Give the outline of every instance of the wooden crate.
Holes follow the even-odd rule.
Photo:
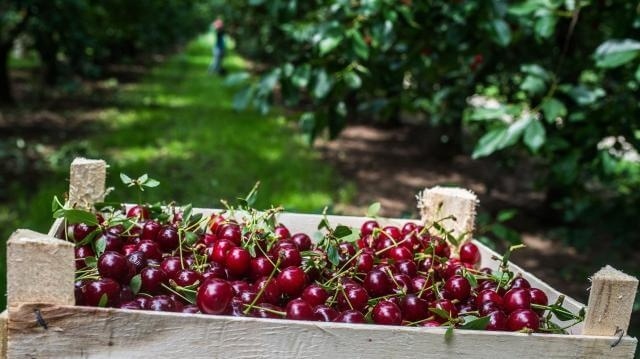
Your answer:
[[[135,358],[208,357],[243,358],[270,357],[354,358],[425,357],[524,358],[633,358],[638,340],[626,335],[638,280],[607,266],[593,276],[586,322],[573,328],[569,335],[455,330],[451,340],[445,340],[445,329],[297,321],[157,312],[74,306],[74,253],[72,244],[56,238],[63,229],[61,221],[56,221],[47,235],[27,230],[16,230],[8,241],[8,310],[0,315],[1,354],[10,358],[87,357]],[[70,202],[87,205],[102,199],[104,191],[105,162],[79,159],[72,164],[70,183]],[[444,203],[441,210],[458,215],[458,223],[468,223],[455,230],[464,231],[464,226],[472,225],[475,208],[475,198],[446,190],[431,193],[422,200]],[[318,215],[283,213],[278,219],[293,232],[314,232],[320,219]],[[544,290],[552,303],[561,293],[517,266],[510,263],[512,271],[521,273],[531,284]],[[331,223],[358,227],[366,219],[362,217],[328,216]],[[491,259],[498,254],[476,241],[482,255],[482,266],[496,268],[496,261]],[[576,312],[585,305],[567,297],[564,307]],[[403,219],[384,219],[380,223],[400,225],[408,221]],[[207,215],[212,209],[197,209]]]

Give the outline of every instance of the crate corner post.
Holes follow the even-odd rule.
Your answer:
[[[418,195],[418,206],[422,221],[428,224],[440,220],[443,227],[451,230],[451,234],[456,237],[463,235],[466,239],[470,238],[474,230],[476,214],[476,208],[479,202],[476,194],[469,190],[457,187],[441,187],[437,186],[432,188],[427,188]],[[442,220],[447,217],[452,218]]]
[[[75,158],[71,164],[70,168],[69,187],[69,204],[72,206],[78,206],[84,208],[90,208],[94,203],[103,201],[105,193],[106,173],[107,165],[105,161],[101,160],[81,158]]]

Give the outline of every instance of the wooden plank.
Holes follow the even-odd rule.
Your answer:
[[[439,221],[442,226],[448,230],[452,230],[452,234],[456,237],[464,234],[466,239],[471,238],[475,224],[476,208],[478,201],[477,196],[472,192],[463,188],[443,187],[434,187],[429,189],[425,189],[422,193],[418,195],[418,207],[421,213],[422,221],[428,224]],[[450,216],[454,216],[451,219],[441,220]]]
[[[608,337],[528,334],[499,332],[455,330],[452,340],[446,343],[443,328],[418,328],[314,322],[307,322],[170,313],[162,313],[96,308],[31,304],[12,309],[9,325],[8,353],[10,357],[112,358],[117,357],[135,358],[208,357],[243,358],[269,357],[348,358],[364,357],[372,358],[409,357],[456,358],[461,357],[488,358],[632,358],[637,344],[636,338],[623,337],[615,348],[610,345],[618,338]],[[33,313],[36,308],[40,311],[48,329],[36,323]]]
[[[68,202],[71,206],[82,208],[91,208],[94,203],[103,201],[105,193],[106,171],[106,162],[102,160],[94,160],[82,158],[75,158],[71,165],[70,170],[69,197]]]
[[[9,311],[5,310],[0,314],[0,358],[4,358],[3,359],[7,357],[7,334],[8,316],[8,312]]]
[[[584,334],[593,335],[613,335],[620,330],[626,334],[629,324],[635,297],[638,287],[638,279],[617,270],[608,265],[592,276],[592,282],[587,312],[584,324]]]
[[[7,271],[8,305],[16,305],[20,303],[43,302],[64,305],[71,305],[75,303],[73,282],[75,269],[74,252],[74,247],[72,243],[53,238],[30,230],[20,229],[13,233],[7,243]]]

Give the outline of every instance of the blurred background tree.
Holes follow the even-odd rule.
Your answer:
[[[605,0],[447,1],[376,0],[290,1],[235,0],[222,5],[240,52],[257,62],[262,75],[254,82],[246,72],[232,75],[228,82],[248,84],[234,98],[237,109],[252,105],[266,113],[275,102],[299,110],[300,125],[311,140],[325,133],[333,139],[347,123],[360,122],[400,124],[410,122],[423,124],[424,131],[440,134],[440,152],[447,154],[468,153],[475,158],[490,156],[509,170],[526,160],[535,166],[530,178],[545,195],[546,220],[562,228],[562,237],[579,246],[599,242],[621,247],[640,243],[637,231],[632,229],[640,203],[640,120],[639,86],[640,82],[640,8],[637,2]]]

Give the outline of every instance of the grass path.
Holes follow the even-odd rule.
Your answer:
[[[172,200],[204,207],[219,207],[221,198],[233,199],[248,192],[256,181],[262,181],[256,206],[283,205],[288,211],[319,212],[325,206],[348,200],[353,191],[351,186],[340,180],[329,166],[322,163],[316,152],[305,144],[302,139],[282,116],[274,115],[265,117],[253,112],[235,112],[232,108],[233,89],[226,87],[221,78],[206,74],[210,58],[210,48],[207,37],[201,37],[190,44],[186,49],[149,73],[138,83],[119,87],[114,105],[99,112],[94,131],[80,141],[69,143],[64,151],[63,159],[50,176],[42,178],[36,190],[24,189],[24,193],[16,193],[12,203],[0,206],[0,234],[4,239],[16,228],[28,228],[45,232],[52,222],[50,211],[52,196],[61,196],[67,189],[68,167],[71,159],[77,154],[106,159],[110,166],[107,185],[116,188],[107,200],[136,201],[139,195],[121,184],[118,173],[124,172],[132,177],[145,173],[161,182],[160,186],[145,192],[144,201]],[[226,67],[232,71],[244,65],[242,59],[232,55],[226,59]],[[12,213],[11,220],[1,219],[3,213]],[[1,269],[4,274],[4,262]]]

